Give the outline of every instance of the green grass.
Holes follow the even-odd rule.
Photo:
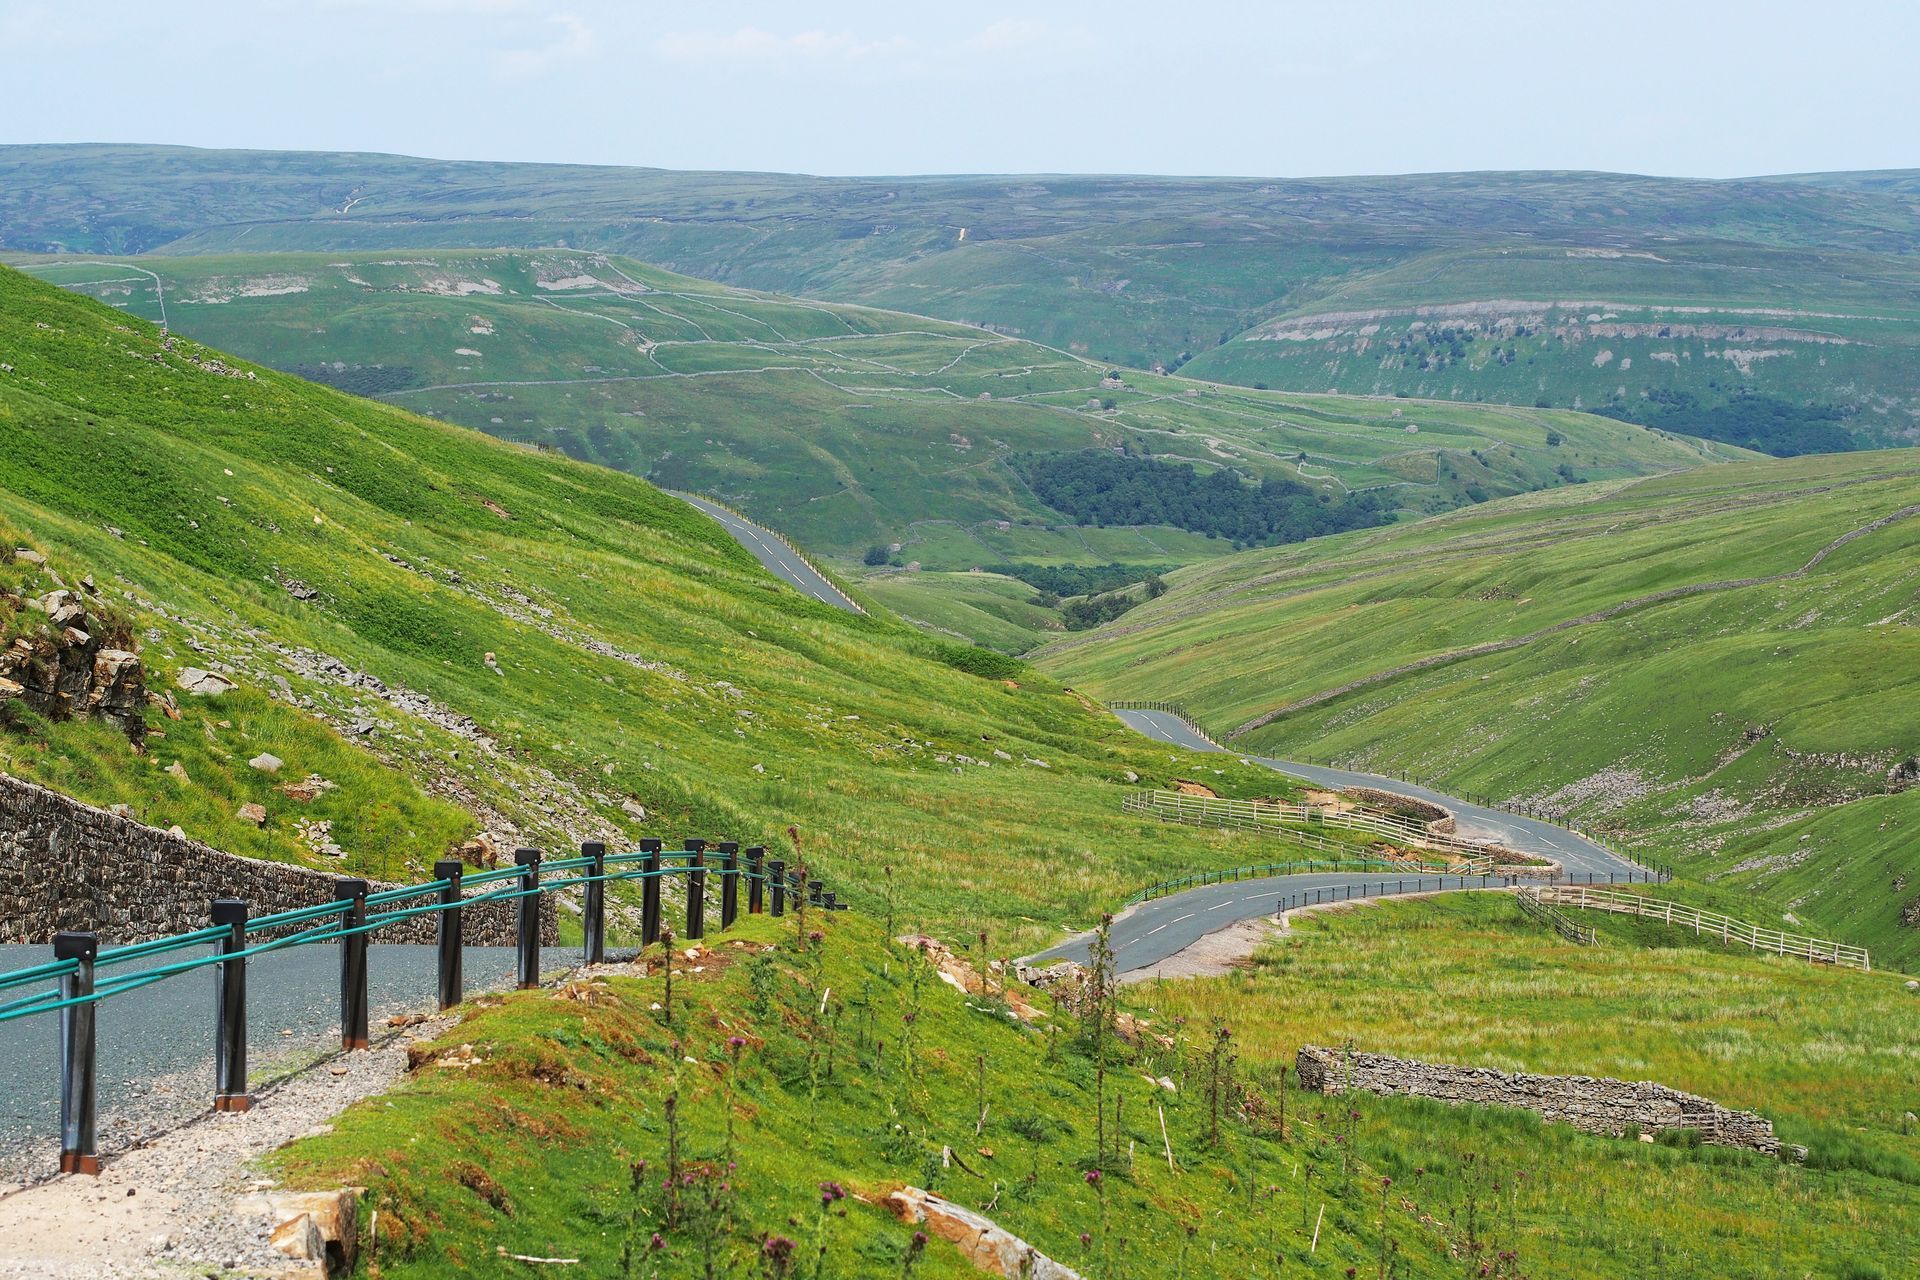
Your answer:
[[[758,1274],[760,1242],[775,1234],[798,1242],[806,1276],[824,1243],[823,1275],[900,1276],[911,1233],[875,1202],[904,1183],[971,1205],[1085,1276],[1133,1275],[1131,1259],[1150,1256],[1163,1275],[1338,1275],[1377,1264],[1383,1222],[1370,1170],[1341,1171],[1319,1127],[1296,1120],[1289,1139],[1227,1123],[1220,1147],[1213,1147],[1192,1036],[1184,1065],[1165,1049],[1120,1049],[1106,1076],[1107,1106],[1120,1096],[1119,1158],[1097,1159],[1095,1067],[1071,1016],[1023,1026],[996,997],[955,992],[868,919],[838,916],[817,949],[795,950],[795,921],[754,920],[703,957],[675,964],[673,1023],[665,1024],[663,979],[613,977],[590,1002],[528,992],[479,1003],[427,1053],[471,1045],[481,1064],[466,1070],[423,1067],[394,1092],[348,1109],[325,1136],[301,1140],[272,1159],[277,1172],[297,1186],[361,1185],[380,1216],[380,1246],[362,1272],[393,1278],[467,1275],[496,1265],[496,1252],[579,1258],[582,1274],[619,1275],[623,1243],[635,1240],[640,1275],[700,1276],[708,1247],[737,1274]],[[710,1215],[670,1227],[660,1181],[668,1166],[667,1098],[675,1098],[681,1164],[728,1182],[725,1227]],[[1393,1204],[1384,1223],[1398,1243],[1398,1274],[1419,1278],[1459,1274],[1445,1253],[1453,1233],[1418,1220],[1438,1196],[1409,1210]],[[934,1239],[912,1275],[946,1277],[979,1275],[954,1247]],[[818,1186],[832,1180],[850,1192],[831,1214],[820,1214]],[[1149,1065],[1190,1084],[1169,1094],[1141,1076]],[[1162,1114],[1179,1172],[1168,1171],[1160,1129]],[[1303,1162],[1318,1165],[1311,1184],[1297,1172]],[[1102,1169],[1101,1193],[1083,1175]],[[1311,1232],[1324,1204],[1317,1250]],[[646,1161],[637,1191],[631,1170]]]
[[[1421,903],[1396,903],[1297,920],[1291,936],[1262,950],[1253,969],[1232,977],[1134,987],[1133,998],[1161,1026],[1179,1018],[1190,1029],[1226,1017],[1244,1061],[1262,1065],[1289,1063],[1302,1042],[1501,1069],[1653,1080],[1766,1116],[1783,1141],[1810,1148],[1805,1168],[1711,1148],[1683,1150],[1578,1134],[1518,1112],[1369,1097],[1358,1100],[1357,1151],[1417,1196],[1437,1183],[1460,1195],[1463,1159],[1472,1154],[1503,1186],[1490,1213],[1525,1258],[1551,1260],[1549,1275],[1797,1276],[1842,1274],[1846,1260],[1870,1261],[1900,1275],[1920,1261],[1920,1174],[1909,1115],[1920,1092],[1916,999],[1893,978],[1696,946],[1687,934],[1580,912],[1602,930],[1599,946],[1574,947],[1530,921],[1505,896],[1472,894]],[[1348,1104],[1313,1098],[1302,1108],[1334,1113]]]
[[[1546,629],[1666,589],[1795,571],[1833,540],[1920,502],[1920,475],[1895,451],[1710,468],[1677,476],[1535,494],[1404,526],[1230,558],[1170,575],[1171,591],[1099,631],[1057,639],[1035,655],[1044,669],[1097,696],[1174,700],[1242,748],[1326,758],[1564,811],[1640,854],[1758,897],[1742,915],[1770,924],[1788,911],[1899,966],[1920,959],[1920,931],[1905,921],[1920,873],[1911,842],[1920,791],[1894,791],[1887,774],[1920,745],[1914,695],[1920,658],[1912,567],[1920,519],[1901,519],[1844,545],[1804,578],[1678,598],[1555,632]],[[1409,665],[1527,636],[1525,645],[1408,671]],[[1361,681],[1343,696],[1309,701]]]
[[[180,338],[169,351],[147,324],[15,273],[0,271],[0,345],[13,369],[0,375],[0,503],[9,535],[45,550],[67,581],[88,572],[133,613],[148,665],[163,688],[183,666],[227,662],[243,690],[208,702],[187,698],[182,722],[147,716],[158,737],[144,758],[96,727],[28,725],[5,738],[6,768],[245,851],[305,860],[293,819],[330,817],[353,866],[420,875],[451,840],[483,828],[501,844],[565,848],[584,838],[723,836],[790,849],[790,823],[818,868],[855,902],[871,906],[879,867],[893,865],[909,918],[960,925],[987,919],[1011,942],[1044,944],[1166,873],[1245,861],[1229,835],[1166,828],[1118,812],[1130,771],[1153,783],[1203,767],[1184,754],[1157,749],[1046,678],[1004,658],[806,601],[768,576],[717,525],[644,482],[238,364],[236,378],[213,371],[214,353]],[[284,799],[243,762],[263,750],[287,760],[281,778],[317,771],[341,785],[307,810]],[[233,813],[249,799],[267,803],[268,829],[254,832]],[[320,654],[368,677],[345,682],[323,673]],[[362,717],[377,726],[371,738],[340,734]],[[297,600],[281,583],[302,582],[316,594]],[[162,772],[179,759],[189,784]]]

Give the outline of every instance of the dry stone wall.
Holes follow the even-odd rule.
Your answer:
[[[1705,1098],[1650,1082],[1629,1082],[1606,1078],[1538,1075],[1431,1063],[1375,1053],[1351,1052],[1306,1044],[1295,1059],[1300,1086],[1325,1094],[1342,1094],[1350,1087],[1379,1094],[1427,1097],[1455,1104],[1465,1103],[1519,1107],[1588,1132],[1616,1137],[1669,1130],[1695,1130],[1702,1142],[1753,1149],[1776,1155],[1781,1147],[1770,1122],[1752,1113],[1728,1109]]]
[[[46,943],[59,930],[93,930],[112,943],[144,941],[206,927],[213,897],[236,897],[247,901],[251,915],[262,915],[336,900],[333,873],[236,856],[88,805],[42,787],[0,773],[0,943]],[[463,911],[463,935],[468,945],[512,945],[516,938],[517,901],[485,903]],[[438,917],[428,913],[387,926],[371,935],[375,942],[432,942]],[[552,943],[556,926],[551,896],[542,898],[544,940]],[[374,881],[374,891],[394,886]]]

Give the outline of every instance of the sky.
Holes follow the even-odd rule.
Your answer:
[[[0,142],[134,142],[273,149],[382,151],[435,157],[851,174],[1075,172],[1305,176],[1489,169],[1595,169],[1699,177],[1920,166],[1920,80],[1910,64],[1920,41],[1920,4],[1861,0],[1612,0],[1608,3],[1389,0],[967,3],[588,0],[139,0],[0,0]]]

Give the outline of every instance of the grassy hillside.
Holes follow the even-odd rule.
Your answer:
[[[728,1274],[957,1277],[980,1274],[939,1237],[919,1249],[880,1201],[904,1183],[973,1207],[1089,1278],[1140,1274],[1139,1256],[1166,1275],[1464,1275],[1641,1276],[1894,1276],[1915,1256],[1920,1173],[1910,1151],[1914,999],[1889,978],[1687,950],[1568,946],[1544,935],[1506,901],[1475,897],[1310,921],[1243,977],[1135,988],[1123,1000],[1146,1024],[1108,1043],[1104,1085],[1083,1022],[1032,993],[1044,1016],[1028,1025],[969,974],[962,995],[867,919],[838,916],[806,947],[791,921],[753,920],[727,945],[677,961],[670,1023],[660,969],[484,1002],[417,1057],[473,1062],[457,1071],[432,1065],[273,1158],[279,1173],[302,1186],[363,1185],[382,1225],[369,1276],[461,1276],[497,1253],[574,1258],[586,1274]],[[1338,1101],[1298,1091],[1280,1070],[1300,1042],[1341,1043],[1500,1066],[1652,1077],[1760,1111],[1810,1153],[1804,1168],[1743,1151],[1580,1135],[1523,1113],[1364,1097]],[[768,1241],[789,1241],[795,1266],[769,1265]],[[1209,1061],[1217,1028],[1233,1061]],[[1226,1103],[1215,1137],[1214,1080]],[[1107,1156],[1097,1153],[1104,1090]],[[828,1183],[847,1193],[822,1210]]]
[[[1920,576],[1920,472],[1901,451],[1733,465],[1643,481],[1584,486],[1505,501],[1411,525],[1233,557],[1168,577],[1173,590],[1102,630],[1055,641],[1038,656],[1044,668],[1099,696],[1177,700],[1237,745],[1414,773],[1478,792],[1539,801],[1694,874],[1754,889],[1782,909],[1871,946],[1886,964],[1920,961],[1920,866],[1913,843],[1920,807],[1906,764],[1920,749]]]
[[[943,572],[1000,564],[1190,563],[1230,550],[1229,541],[1167,524],[1084,528],[1041,500],[1009,459],[1108,447],[1303,485],[1335,502],[1358,490],[1413,513],[1584,478],[1651,473],[1739,452],[1578,414],[1284,396],[1133,373],[1108,386],[1108,368],[1016,339],[900,314],[737,291],[603,255],[548,251],[30,261],[32,273],[245,357],[500,436],[646,475],[667,487],[712,492],[811,547],[851,563],[873,546],[895,547],[898,564]],[[1014,633],[987,621],[964,634],[1019,651],[1060,622],[1041,613]],[[970,608],[963,599],[909,613],[949,615]]]
[[[0,148],[0,248],[40,252],[187,253],[568,245],[631,255],[712,280],[978,323],[1113,364],[1174,368],[1190,358],[1204,375],[1309,391],[1392,393],[1527,404],[1645,407],[1644,394],[1680,389],[1694,401],[1670,426],[1690,433],[1744,393],[1836,405],[1845,434],[1868,443],[1911,443],[1920,404],[1912,341],[1902,326],[1920,306],[1911,259],[1920,231],[1904,174],[1842,174],[1711,182],[1589,172],[1475,173],[1301,180],[1032,175],[849,179],[523,164],[455,163],[376,155],[60,146]],[[1465,303],[1438,323],[1415,309]],[[1425,341],[1437,329],[1454,330],[1444,346]]]
[[[766,575],[720,528],[645,483],[256,369],[51,286],[0,270],[0,514],[9,543],[39,548],[68,583],[88,573],[133,612],[157,686],[170,689],[181,667],[224,665],[243,688],[215,699],[180,696],[181,721],[152,710],[148,756],[102,727],[19,718],[5,735],[6,767],[232,848],[317,862],[299,822],[327,818],[352,867],[417,873],[453,840],[482,828],[501,846],[700,832],[790,848],[784,828],[796,823],[810,857],[862,904],[877,902],[876,868],[892,864],[906,914],[940,921],[992,920],[997,945],[1041,940],[1173,868],[1242,861],[1224,837],[1164,831],[1117,814],[1127,777],[1207,768],[1149,747],[1048,680],[996,656],[807,602]],[[312,771],[339,785],[311,810],[274,787]],[[274,780],[244,763],[263,750],[287,762]],[[269,805],[264,831],[235,814],[249,800]]]
[[[1464,895],[1430,902],[1389,904],[1299,921],[1289,937],[1263,950],[1251,972],[1230,978],[1164,983],[1137,992],[1153,1018],[1194,1027],[1227,1018],[1244,1062],[1269,1069],[1309,1043],[1508,1070],[1650,1079],[1764,1115],[1784,1142],[1809,1147],[1805,1169],[1746,1155],[1585,1137],[1522,1113],[1362,1097],[1353,1149],[1401,1186],[1460,1202],[1473,1164],[1504,1239],[1536,1276],[1900,1276],[1920,1265],[1920,1162],[1914,1161],[1912,1102],[1920,1094],[1914,997],[1896,979],[1696,947],[1688,933],[1638,937],[1582,912],[1602,930],[1599,946],[1573,946],[1527,918],[1504,896]],[[1342,1105],[1311,1098],[1301,1111]]]

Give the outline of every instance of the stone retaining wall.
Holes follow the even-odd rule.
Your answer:
[[[42,787],[0,773],[0,943],[47,943],[59,930],[89,930],[116,944],[143,941],[204,928],[209,922],[209,902],[216,897],[238,897],[248,902],[250,914],[263,915],[335,900],[334,873],[236,856],[88,805]],[[468,945],[514,945],[517,901],[481,904],[463,912],[463,934]],[[438,917],[429,914],[394,923],[371,934],[375,942],[432,942]],[[553,898],[542,897],[544,942],[553,942],[555,930]],[[374,881],[374,891],[396,886]]]
[[[1703,1142],[1752,1149],[1776,1155],[1781,1147],[1770,1122],[1750,1112],[1732,1110],[1699,1096],[1650,1082],[1629,1082],[1606,1078],[1536,1075],[1431,1063],[1385,1055],[1305,1045],[1299,1050],[1295,1064],[1301,1087],[1326,1094],[1344,1093],[1348,1086],[1378,1094],[1428,1097],[1455,1104],[1465,1103],[1519,1107],[1587,1132],[1617,1137],[1668,1130],[1696,1130]]]
[[[1431,832],[1442,835],[1454,834],[1456,826],[1454,815],[1443,806],[1401,793],[1363,786],[1340,787],[1341,794],[1358,802],[1401,814],[1413,821],[1422,824]]]

